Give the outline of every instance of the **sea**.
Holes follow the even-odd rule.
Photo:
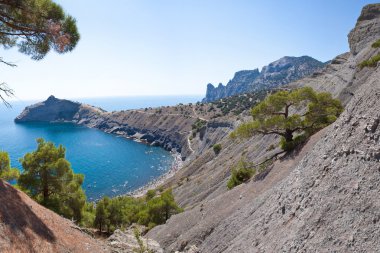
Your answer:
[[[37,149],[36,139],[41,137],[58,145],[63,145],[66,149],[66,157],[75,173],[84,174],[85,178],[83,188],[89,201],[95,201],[104,196],[116,196],[129,193],[143,186],[167,172],[175,160],[171,153],[159,147],[154,147],[115,135],[69,123],[33,123],[15,124],[14,119],[27,106],[38,101],[11,101],[12,108],[7,108],[0,103],[0,150],[8,152],[11,159],[11,166],[23,170],[19,160],[27,153]],[[201,100],[201,96],[144,96],[139,97],[80,98],[71,100],[89,104],[100,107],[108,111],[113,111],[175,105],[181,103],[194,103]]]

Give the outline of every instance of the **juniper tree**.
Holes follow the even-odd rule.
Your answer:
[[[82,210],[86,202],[86,198],[81,186],[84,179],[83,175],[74,173],[69,162],[65,158],[65,148],[61,145],[57,147],[51,142],[46,142],[41,138],[37,140],[38,145],[36,150],[26,154],[21,160],[23,171],[18,180],[18,185],[34,199],[41,204],[54,211],[68,218],[73,218],[80,223],[82,215]]]

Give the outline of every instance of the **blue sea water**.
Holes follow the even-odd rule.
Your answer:
[[[0,150],[6,151],[10,154],[12,166],[22,169],[19,159],[27,153],[36,149],[36,139],[41,137],[56,144],[62,144],[66,149],[66,157],[70,162],[74,171],[86,175],[83,187],[89,200],[95,200],[105,195],[110,196],[116,196],[137,189],[166,172],[170,167],[173,161],[172,155],[167,151],[159,147],[153,147],[114,135],[105,133],[96,129],[91,129],[69,123],[37,123],[15,124],[12,120],[27,106],[36,101],[12,102],[12,108],[8,109],[0,104]],[[77,101],[94,105],[109,111],[172,105],[199,101],[201,97],[193,96],[174,97],[170,96],[160,97],[131,97],[75,99]]]

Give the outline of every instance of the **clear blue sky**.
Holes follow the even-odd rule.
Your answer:
[[[58,0],[64,9],[77,19],[81,40],[73,52],[65,55],[58,55],[52,51],[44,60],[37,62],[33,61],[13,50],[0,49],[4,59],[18,63],[18,68],[10,68],[1,64],[1,80],[6,82],[15,90],[18,99],[42,99],[51,94],[64,98],[114,96],[204,94],[207,83],[226,83],[237,70],[259,68],[285,55],[292,56],[309,55],[321,61],[326,61],[348,50],[347,34],[354,26],[363,6],[377,1],[353,0],[317,0],[311,1],[299,0],[277,1],[219,0],[116,0],[111,1],[77,0]]]

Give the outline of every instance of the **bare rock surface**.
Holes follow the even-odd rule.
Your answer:
[[[132,229],[127,229],[129,230],[123,231],[118,229],[106,240],[113,253],[134,253],[138,250],[142,250],[141,249],[140,245]],[[155,241],[141,236],[140,238],[142,246],[146,249],[146,253],[163,253],[163,251],[159,244]]]
[[[294,57],[286,56],[269,64],[260,71],[258,69],[250,70],[244,70],[236,72],[233,78],[225,86],[220,83],[216,88],[211,84],[207,85],[206,97],[203,100],[203,102],[209,102],[238,94],[260,91],[266,89],[271,89],[283,85],[310,75],[314,72],[323,68],[325,64],[311,57],[307,56]]]

